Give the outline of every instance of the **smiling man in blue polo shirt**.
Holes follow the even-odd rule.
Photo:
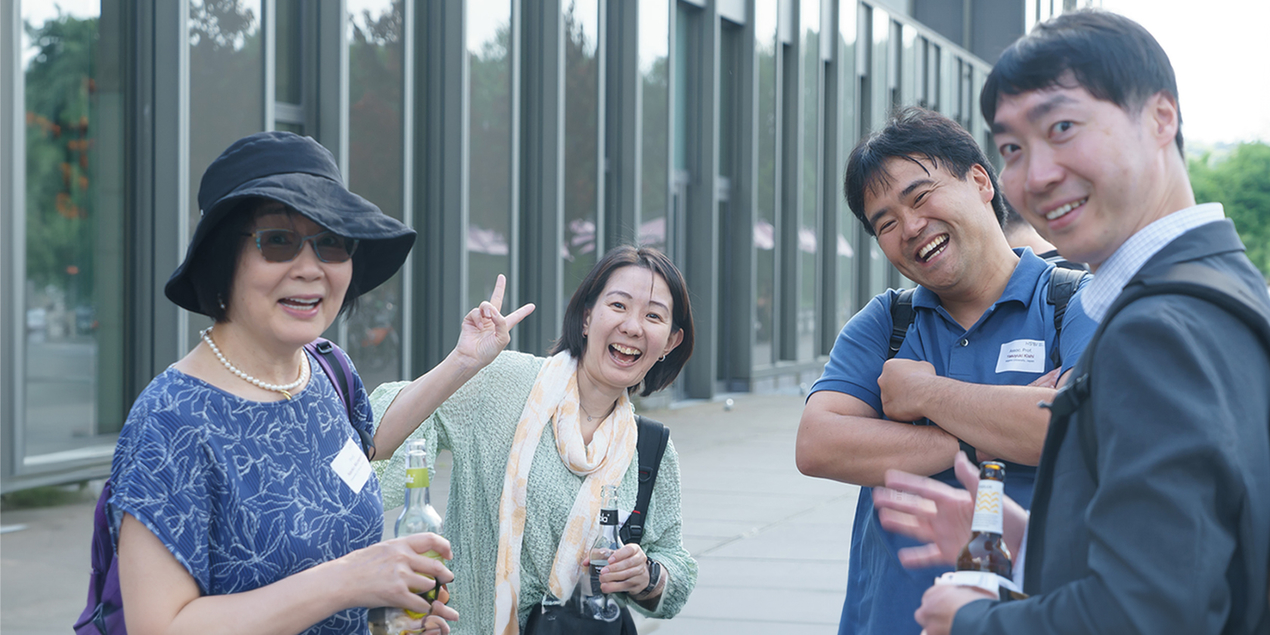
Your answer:
[[[803,474],[862,485],[852,536],[849,583],[838,633],[916,634],[921,630],[912,618],[924,592],[944,569],[904,569],[898,551],[919,543],[881,529],[874,511],[871,488],[882,484],[885,470],[895,467],[955,484],[952,468],[958,449],[967,446],[981,460],[996,458],[1006,461],[1008,495],[1027,508],[1049,417],[1037,404],[1052,398],[1056,379],[1076,362],[1095,325],[1073,305],[1062,320],[1061,339],[1055,327],[1055,306],[1047,301],[1053,267],[1025,248],[1012,251],[1001,228],[1006,208],[994,171],[971,135],[946,116],[909,107],[851,152],[844,185],[849,206],[895,267],[919,286],[911,297],[914,318],[894,359],[889,359],[896,289],[880,294],[846,324],[836,342],[822,377],[814,384],[797,432],[797,463]],[[1054,368],[1055,347],[1061,368]]]

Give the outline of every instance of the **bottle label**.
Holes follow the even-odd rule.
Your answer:
[[[600,579],[601,569],[607,565],[607,561],[591,561],[589,568],[589,593],[584,593],[587,595],[603,595]]]
[[[421,488],[429,486],[429,473],[427,467],[423,468],[409,468],[406,470],[407,474],[406,483],[406,488]]]
[[[979,483],[971,528],[972,532],[990,532],[1003,535],[1003,515],[1004,499],[1002,482],[985,479],[981,479]]]
[[[601,525],[617,525],[617,511],[614,509],[605,509],[600,511]]]

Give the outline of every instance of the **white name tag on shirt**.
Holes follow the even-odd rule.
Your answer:
[[[1046,363],[1045,342],[1041,340],[1019,339],[1001,345],[1000,354],[996,368],[996,373],[1009,372],[1021,372],[1040,373],[1044,372]]]
[[[360,493],[368,479],[372,469],[366,457],[362,452],[360,447],[351,437],[332,461],[331,466],[335,473],[356,493]]]

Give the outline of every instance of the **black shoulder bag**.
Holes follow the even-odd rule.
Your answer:
[[[660,463],[669,439],[669,429],[662,423],[637,415],[638,434],[637,455],[639,470],[639,483],[635,507],[619,532],[623,543],[641,543],[647,521],[647,511]],[[538,603],[531,610],[523,635],[638,635],[630,610],[623,605],[619,618],[611,622],[596,620],[584,615],[571,598],[562,604]]]

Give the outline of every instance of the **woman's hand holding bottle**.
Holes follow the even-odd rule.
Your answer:
[[[348,592],[349,606],[377,607],[382,606],[396,606],[448,620],[458,620],[458,613],[439,600],[430,603],[419,595],[418,591],[432,589],[438,580],[448,582],[454,579],[453,573],[439,560],[422,555],[433,550],[448,560],[453,555],[448,541],[436,534],[424,533],[411,535],[379,543],[350,553],[327,564],[338,571],[335,577]]]
[[[608,557],[608,564],[600,570],[599,579],[604,593],[614,593],[623,592],[634,594],[642,590],[648,585],[649,579],[646,555],[638,544],[630,543],[623,546]]]

